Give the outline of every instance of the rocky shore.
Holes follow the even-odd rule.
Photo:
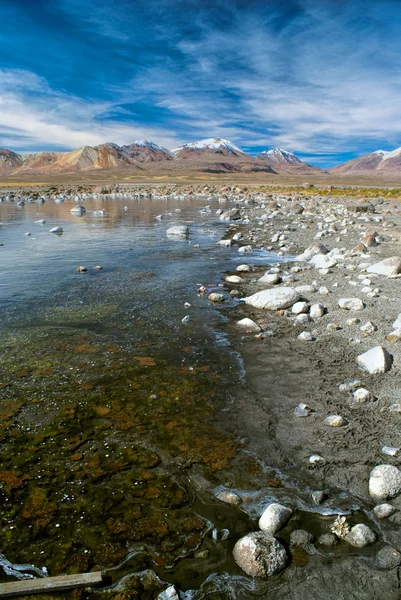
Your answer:
[[[398,573],[401,562],[400,508],[401,406],[400,366],[401,362],[401,205],[380,197],[373,200],[281,193],[258,197],[254,204],[240,205],[226,234],[226,245],[237,245],[244,262],[225,277],[228,293],[241,300],[230,313],[234,345],[244,358],[247,375],[247,394],[235,401],[230,414],[230,427],[244,442],[245,448],[289,477],[301,493],[289,498],[288,489],[273,491],[259,522],[259,531],[243,537],[234,548],[235,561],[248,575],[268,577],[297,562],[300,547],[306,556],[302,575],[290,569],[281,575],[279,584],[270,583],[276,598],[331,598],[396,598],[398,593]],[[318,535],[312,528],[296,529],[296,510],[302,508],[325,516],[342,504],[347,510],[318,527]],[[254,250],[261,247],[284,257],[291,254],[292,260],[269,266],[251,261]],[[279,542],[286,538],[287,553]]]

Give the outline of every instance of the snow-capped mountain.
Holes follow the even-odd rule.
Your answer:
[[[391,151],[378,150],[356,158],[331,169],[331,172],[339,174],[355,174],[359,173],[364,174],[374,171],[389,172],[401,172],[401,147]]]
[[[166,160],[173,160],[173,154],[167,149],[149,140],[138,140],[131,144],[122,146],[122,148],[126,150],[132,159],[141,162],[150,162]]]
[[[305,173],[322,173],[322,170],[317,167],[308,164],[300,160],[294,154],[282,149],[275,148],[268,150],[266,150],[257,155],[257,158],[262,160],[268,164],[277,172],[284,172],[288,173],[292,172]]]
[[[196,158],[203,155],[205,156],[218,154],[224,156],[228,156],[230,157],[237,156],[242,158],[247,155],[238,147],[230,141],[220,138],[208,138],[201,140],[188,143],[176,148],[172,151],[177,158]]]

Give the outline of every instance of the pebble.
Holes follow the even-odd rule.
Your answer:
[[[395,456],[399,453],[400,449],[399,447],[384,446],[381,448],[381,452],[386,455],[391,456]]]
[[[314,454],[309,457],[308,462],[312,465],[321,466],[325,464],[326,463],[325,459],[321,456],[316,454]]]
[[[241,498],[234,492],[230,490],[223,490],[216,495],[217,498],[223,502],[233,505],[237,505],[241,504]]]
[[[321,535],[318,539],[318,542],[320,545],[327,546],[331,547],[337,544],[337,540],[338,541],[336,536],[330,533],[329,533]]]
[[[314,536],[310,532],[300,529],[298,530],[294,530],[290,535],[290,539],[289,543],[290,547],[306,547],[313,542]]]
[[[311,497],[312,500],[315,504],[320,505],[325,499],[327,495],[325,494],[327,493],[321,490],[317,490],[317,491],[312,492]]]
[[[376,517],[379,519],[387,518],[396,512],[396,508],[390,504],[388,503],[384,503],[378,505],[374,507],[373,511]]]
[[[308,313],[309,309],[309,306],[307,302],[300,301],[295,303],[292,307],[292,313],[296,315],[300,315],[302,313]]]
[[[373,544],[376,540],[376,535],[367,525],[363,524],[358,524],[353,526],[348,534],[344,539],[351,545],[358,548],[362,548],[368,545]]]
[[[323,317],[325,313],[325,308],[323,304],[317,303],[319,304],[313,304],[310,308],[309,314],[312,319],[317,319]]]
[[[353,379],[353,380],[346,382],[342,383],[344,384],[339,385],[339,391],[343,393],[350,392],[354,390],[356,388],[361,384],[361,381],[357,379]]]
[[[252,320],[248,318],[245,318],[237,322],[237,326],[245,330],[250,333],[260,333],[261,331],[261,327],[256,323]]]
[[[180,321],[184,324],[185,324],[189,323],[190,319],[190,317],[191,316],[187,315]]]
[[[345,422],[343,417],[340,415],[330,415],[324,419],[324,424],[331,427],[339,427],[343,426]]]
[[[365,388],[359,388],[352,393],[354,401],[357,403],[364,403],[373,400],[374,398],[373,394],[368,390]]]
[[[357,362],[360,367],[371,374],[382,374],[390,370],[392,365],[392,357],[388,351],[381,346],[377,346],[373,348],[362,354],[357,357]]]
[[[80,266],[76,268],[76,271],[79,272],[87,272],[88,268],[87,270],[87,267],[83,266]]]
[[[294,410],[294,416],[297,417],[306,417],[310,415],[311,413],[311,409],[308,405],[304,403],[300,403]]]
[[[341,298],[338,302],[339,307],[345,310],[351,310],[356,311],[363,310],[364,306],[364,305],[363,301],[358,298]]]
[[[310,332],[305,331],[298,335],[298,339],[302,341],[313,341],[313,338]]]
[[[215,303],[220,303],[224,302],[224,295],[222,294],[216,293],[212,293],[208,296],[208,300]]]
[[[158,594],[157,599],[158,600],[179,600],[179,597],[177,592],[174,586],[170,586],[167,588],[162,592]]]
[[[236,267],[236,271],[239,272],[251,272],[251,266],[247,264],[241,264]]]
[[[243,283],[244,280],[240,277],[235,275],[225,276],[225,281],[228,283],[234,283],[236,284]]]

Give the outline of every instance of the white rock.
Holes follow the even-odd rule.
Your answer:
[[[223,294],[215,293],[211,293],[208,297],[209,301],[216,303],[219,303],[224,302],[224,296]]]
[[[395,321],[394,321],[392,326],[397,330],[397,329],[401,329],[401,313],[400,313]]]
[[[248,575],[252,577],[266,577],[277,574],[284,569],[287,561],[287,557],[285,549],[275,538],[265,531],[260,531],[249,534],[238,540],[233,549],[233,555],[236,562],[241,569]]]
[[[295,303],[292,307],[292,313],[296,315],[300,315],[302,313],[308,313],[309,307],[308,303],[303,301],[300,301]]]
[[[302,296],[307,296],[307,295],[312,293],[316,293],[316,287],[313,285],[300,285],[302,286],[298,286],[294,289]]]
[[[357,379],[353,379],[353,380],[346,382],[342,383],[344,384],[339,385],[339,391],[343,393],[352,391],[358,387],[360,384],[361,386],[361,381]]]
[[[255,333],[259,333],[261,332],[261,328],[252,320],[248,318],[244,318],[236,323],[239,328],[244,329],[248,332]]]
[[[352,393],[355,402],[360,403],[364,403],[373,400],[374,396],[373,395],[370,391],[365,388],[358,388]]]
[[[376,274],[385,275],[389,277],[397,275],[401,272],[401,257],[395,256],[383,260],[368,267],[367,272]]]
[[[177,592],[174,586],[170,586],[166,589],[157,595],[157,600],[179,600],[179,597]]]
[[[225,248],[231,247],[232,243],[231,239],[224,239],[217,242],[216,245],[222,247],[227,247]]]
[[[245,245],[247,246],[243,246],[239,248],[238,247],[238,252],[242,254],[247,253],[249,253],[253,251],[253,249],[251,245]]]
[[[278,532],[289,519],[292,514],[292,510],[287,507],[282,505],[278,503],[272,503],[265,509],[259,520],[259,528],[263,531],[267,532],[273,535]]]
[[[345,310],[351,310],[356,311],[363,310],[364,306],[364,304],[362,300],[358,298],[341,298],[338,302],[339,307]]]
[[[236,271],[239,272],[251,272],[251,266],[247,264],[241,264],[236,267]]]
[[[324,255],[320,254],[312,257],[313,258],[309,261],[318,269],[329,269],[337,265],[337,260],[332,257],[328,255]]]
[[[324,424],[331,427],[340,427],[344,425],[344,420],[342,416],[340,415],[328,415],[324,420]]]
[[[397,456],[398,452],[399,454],[400,449],[399,447],[385,446],[384,445],[381,449],[381,452],[386,455],[391,456]]]
[[[370,335],[377,331],[377,327],[370,321],[368,321],[368,322],[361,326],[360,329],[361,331]]]
[[[303,403],[299,403],[299,404],[294,410],[294,416],[297,417],[306,417],[310,415],[311,413],[311,409],[308,404]]]
[[[298,339],[302,341],[313,341],[313,338],[310,332],[305,331],[298,335]]]
[[[280,276],[277,274],[266,274],[262,276],[262,277],[258,279],[258,283],[265,283],[272,284],[276,284],[280,282]]]
[[[63,232],[63,228],[60,226],[56,226],[58,227],[55,227],[49,230],[50,233],[61,233]]]
[[[243,283],[244,280],[240,277],[235,275],[229,275],[231,276],[227,276],[224,278],[227,283],[237,283],[235,284]]]
[[[299,325],[304,325],[304,324],[309,322],[310,320],[310,319],[309,315],[305,313],[301,313],[294,318],[294,325],[298,326]]]
[[[324,295],[328,295],[330,293],[328,288],[326,286],[322,286],[318,288],[318,293]]]
[[[381,374],[386,372],[391,369],[392,363],[392,357],[388,351],[384,348],[380,346],[377,346],[373,348],[362,354],[357,357],[357,362],[360,367],[365,370],[371,374]]]
[[[277,287],[272,289],[260,291],[245,299],[245,303],[254,307],[269,310],[279,310],[291,307],[299,298],[299,294],[293,289],[289,287]]]
[[[323,317],[325,312],[325,308],[323,304],[319,303],[315,304],[313,304],[310,308],[309,314],[312,319],[317,319]]]
[[[167,228],[166,234],[169,236],[180,236],[185,237],[189,235],[189,228],[186,226],[174,226],[168,229]]]
[[[81,215],[85,214],[86,210],[85,207],[84,207],[80,205],[75,205],[70,211],[71,214],[80,215]]]
[[[310,456],[308,460],[311,465],[320,465],[320,466],[324,465],[326,461],[325,460],[322,456],[315,454],[314,454]]]
[[[373,511],[376,517],[380,519],[389,517],[390,516],[396,512],[396,508],[390,504],[386,503],[384,503],[374,507]]]
[[[368,545],[373,544],[376,540],[376,535],[367,525],[363,524],[357,524],[351,528],[350,532],[345,538],[346,541],[353,546],[358,548],[362,548]]]
[[[401,490],[401,473],[398,468],[392,465],[383,464],[375,467],[370,473],[369,486],[369,492],[372,498],[377,502],[379,502],[393,498],[400,494]]]
[[[309,261],[313,258],[312,257],[316,255],[323,254],[323,255],[328,253],[328,250],[323,244],[319,243],[314,243],[306,249],[303,253],[297,256],[297,260],[304,261]]]

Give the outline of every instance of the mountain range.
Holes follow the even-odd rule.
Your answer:
[[[223,173],[238,172],[243,173],[262,172],[274,174],[299,175],[323,175],[331,173],[341,175],[367,174],[381,172],[387,174],[401,173],[401,147],[391,152],[379,150],[362,156],[330,169],[324,170],[302,161],[293,154],[285,150],[276,148],[263,151],[256,156],[250,156],[230,141],[220,138],[208,138],[203,140],[188,143],[176,148],[171,151],[149,140],[138,140],[131,144],[120,146],[113,143],[106,143],[96,146],[85,146],[69,152],[44,151],[36,153],[21,155],[7,149],[0,149],[0,174],[59,173],[70,173],[104,169],[128,169],[134,172],[147,172],[158,167],[169,170],[197,171],[209,173]]]

